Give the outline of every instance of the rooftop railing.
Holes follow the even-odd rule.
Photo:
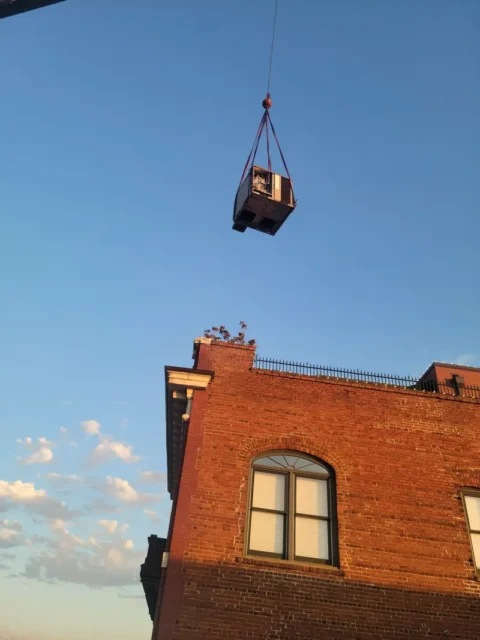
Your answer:
[[[276,372],[287,373],[315,377],[322,377],[339,380],[370,383],[400,388],[447,395],[453,395],[480,400],[480,387],[468,386],[458,383],[456,378],[440,383],[434,380],[424,380],[411,377],[404,377],[387,374],[370,372],[361,370],[346,369],[271,359],[255,356],[254,368]]]

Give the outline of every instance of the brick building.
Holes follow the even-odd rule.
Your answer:
[[[333,370],[255,359],[254,348],[201,339],[195,341],[193,369],[166,367],[168,487],[173,503],[167,541],[152,537],[155,548],[141,570],[154,621],[152,640],[237,639],[242,638],[300,640],[322,639],[461,638],[480,638],[480,369],[433,363],[419,381],[355,372]]]

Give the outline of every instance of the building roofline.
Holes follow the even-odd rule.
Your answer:
[[[432,369],[436,367],[451,368],[458,370],[466,370],[471,371],[480,372],[480,367],[476,367],[458,364],[459,363],[449,363],[445,362],[433,361],[425,371],[420,377],[420,379],[427,375]]]

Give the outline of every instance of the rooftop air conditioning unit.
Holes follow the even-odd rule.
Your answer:
[[[234,208],[233,229],[243,233],[248,227],[274,236],[296,206],[294,198],[292,184],[290,179],[263,168],[253,165],[237,192]]]

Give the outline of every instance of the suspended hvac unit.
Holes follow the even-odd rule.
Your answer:
[[[295,202],[290,178],[281,175],[260,167],[253,165],[239,188],[235,200],[233,220],[233,229],[243,233],[247,227],[266,233],[273,236],[278,231],[295,207]]]
[[[0,0],[0,19],[14,16],[15,15],[32,10],[38,9],[64,1],[65,0]]]
[[[233,217],[233,229],[243,233],[248,227],[274,236],[294,209],[296,205],[291,177],[268,110],[273,105],[269,93],[262,103],[264,110],[253,145],[244,168],[235,199]],[[283,163],[287,177],[272,171],[272,166],[270,152],[270,129],[273,136]],[[261,138],[265,131],[268,169],[262,168],[255,164],[255,159]]]

